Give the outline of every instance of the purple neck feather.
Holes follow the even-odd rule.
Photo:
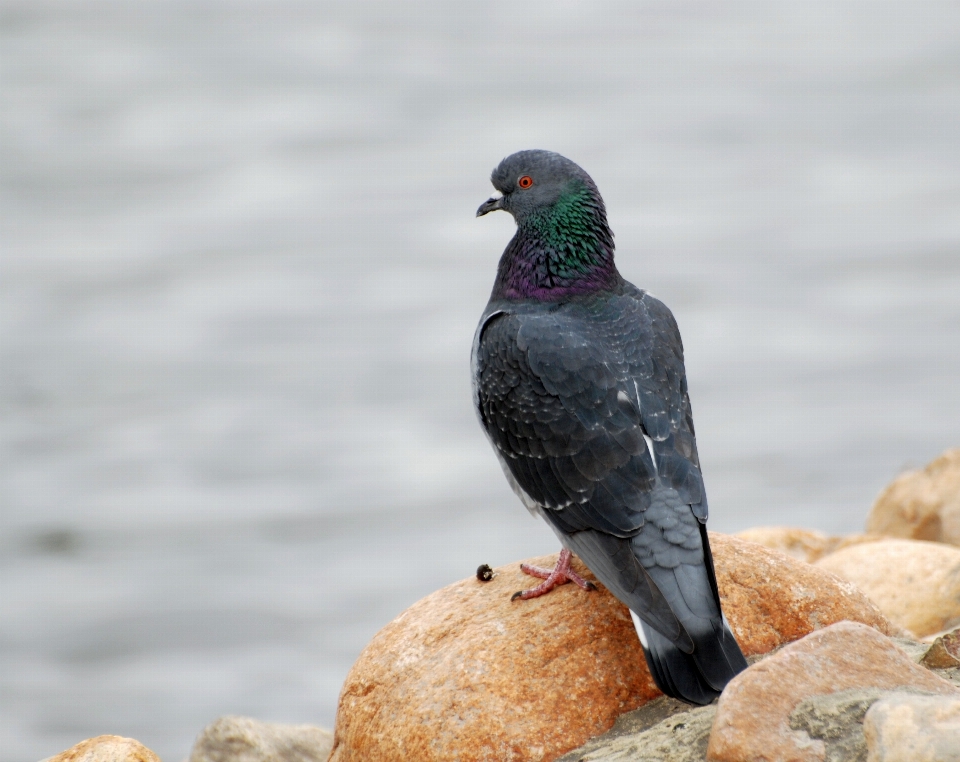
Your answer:
[[[613,250],[608,251],[601,261],[589,263],[583,270],[573,275],[557,271],[555,253],[545,249],[542,242],[523,236],[519,230],[501,257],[493,293],[493,299],[552,301],[558,301],[569,297],[613,288],[620,278],[613,261]]]
[[[581,183],[574,186],[549,208],[523,217],[518,223],[517,233],[507,246],[500,261],[492,299],[557,301],[573,296],[611,289],[621,280],[615,265],[613,235],[607,224],[603,203],[592,184]]]

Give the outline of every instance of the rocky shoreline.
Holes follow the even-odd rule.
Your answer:
[[[960,760],[960,532],[960,450],[950,450],[921,471],[904,474],[881,493],[866,522],[866,535],[839,538],[797,528],[757,528],[732,536],[711,533],[720,592],[730,624],[751,664],[711,706],[694,708],[662,696],[648,675],[627,611],[602,588],[588,594],[569,585],[544,598],[513,604],[509,593],[525,585],[517,564],[492,570],[489,580],[470,578],[441,589],[415,604],[377,634],[355,663],[342,688],[334,733],[311,726],[276,725],[238,717],[222,717],[200,733],[188,762],[299,762],[509,760],[514,762],[664,760],[714,762]],[[155,754],[132,739],[102,736],[84,741],[50,760],[158,762]],[[590,580],[593,576],[580,564],[576,569]],[[550,556],[530,562],[551,565]]]

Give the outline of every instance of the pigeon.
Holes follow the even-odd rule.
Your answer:
[[[513,598],[531,599],[569,581],[587,590],[594,586],[571,570],[571,554],[576,554],[610,592],[629,608],[651,675],[663,693],[693,705],[708,705],[747,664],[722,610],[706,527],[708,504],[699,462],[679,329],[672,313],[660,300],[623,279],[615,266],[613,236],[597,185],[579,165],[554,152],[527,149],[505,158],[490,176],[497,193],[478,208],[477,217],[502,209],[513,215],[518,229],[501,256],[491,297],[480,319],[472,349],[473,393],[478,416],[513,490],[530,511],[547,522],[564,546],[554,570],[522,565],[523,571],[545,581]]]

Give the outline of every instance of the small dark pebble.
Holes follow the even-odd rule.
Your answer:
[[[483,582],[487,582],[493,579],[494,575],[493,571],[488,564],[482,564],[477,569],[476,575],[478,580]]]

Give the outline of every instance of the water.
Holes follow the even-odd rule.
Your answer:
[[[226,713],[332,726],[341,679],[370,636],[413,601],[477,568],[556,550],[556,540],[511,495],[469,407],[468,345],[512,225],[507,215],[472,216],[491,190],[486,177],[501,157],[521,148],[545,147],[567,154],[590,171],[606,197],[623,274],[671,304],[680,322],[715,530],[785,522],[842,533],[859,530],[875,494],[896,474],[960,443],[960,140],[960,7],[953,3],[662,3],[60,2],[0,1],[0,760],[33,762],[100,732],[136,736],[170,761],[184,758],[202,725]]]

